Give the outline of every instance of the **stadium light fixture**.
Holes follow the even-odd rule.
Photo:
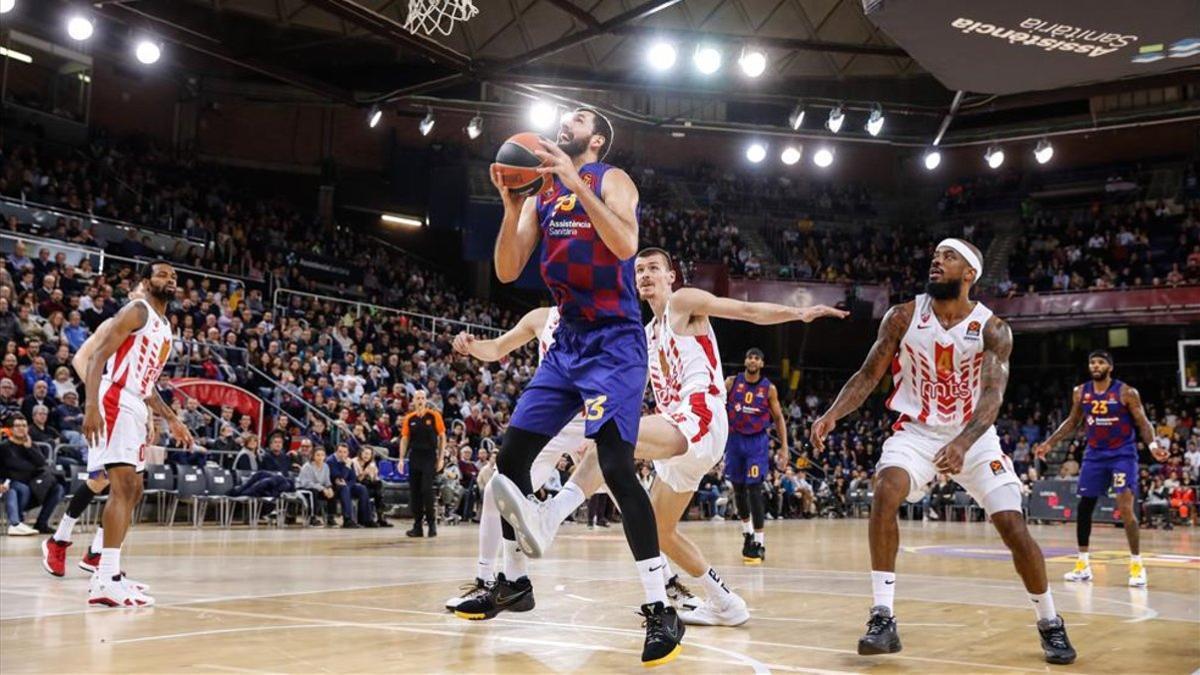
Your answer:
[[[159,44],[149,39],[141,39],[136,45],[135,52],[135,56],[139,62],[145,65],[152,65],[159,61],[161,57],[161,48]]]
[[[740,56],[738,62],[743,74],[751,78],[756,78],[762,75],[765,71],[767,63],[766,53],[758,49],[744,48]]]
[[[845,114],[840,104],[831,109],[826,123],[826,127],[832,134],[837,134],[842,127],[845,119]]]
[[[746,158],[751,162],[756,164],[761,162],[765,159],[767,151],[766,146],[761,143],[755,142],[746,148]]]
[[[28,64],[32,64],[33,60],[32,56],[23,52],[4,48],[6,47],[0,47],[0,57],[5,57]]]
[[[1045,164],[1050,161],[1054,153],[1053,147],[1047,138],[1041,138],[1038,142],[1034,151],[1034,156],[1038,164]]]
[[[923,160],[926,170],[933,171],[939,166],[942,158],[939,150],[935,149],[930,149],[925,155]]]
[[[782,152],[780,158],[785,165],[795,165],[801,158],[801,149],[796,146],[787,146]]]
[[[789,125],[793,131],[799,130],[803,123],[805,111],[803,104],[798,104],[791,113],[788,118]]]
[[[16,0],[0,0],[0,14],[5,14],[11,12],[15,8]]]
[[[544,101],[536,101],[530,106],[529,117],[530,122],[536,129],[543,130],[548,129],[560,119],[557,108],[551,103]]]
[[[476,139],[483,133],[483,118],[477,114],[469,122],[465,129],[468,138],[472,140]]]
[[[434,128],[436,120],[431,110],[427,110],[427,115],[419,122],[419,130],[422,136],[428,136]]]
[[[877,137],[882,130],[884,123],[884,113],[881,105],[876,102],[873,106],[870,114],[864,128],[872,137]]]
[[[381,221],[385,223],[407,227],[420,227],[425,223],[421,218],[412,216],[395,214],[386,214],[381,214]]]
[[[699,72],[705,75],[711,75],[720,69],[722,59],[721,52],[716,48],[710,45],[698,45],[693,56],[693,64]]]
[[[368,124],[369,128],[374,128],[378,125],[382,118],[383,112],[379,105],[373,105],[368,114]]]
[[[984,156],[986,162],[991,169],[998,169],[1003,163],[1005,159],[1004,151],[998,146],[993,145],[989,146]]]
[[[665,71],[671,69],[675,64],[677,57],[677,52],[675,46],[669,42],[661,41],[653,44],[647,52],[647,60],[652,68],[659,71]]]
[[[813,156],[813,161],[815,165],[821,168],[828,168],[833,163],[834,157],[833,151],[829,148],[825,147],[816,151]]]
[[[94,32],[94,25],[91,19],[78,13],[68,18],[66,29],[69,36],[76,41],[84,41],[90,38]]]

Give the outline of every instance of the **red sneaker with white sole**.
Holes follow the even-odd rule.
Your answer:
[[[63,577],[65,574],[65,557],[67,548],[71,546],[72,542],[59,542],[52,537],[42,542],[42,546],[43,558],[42,563],[45,570],[52,575],[58,577]]]
[[[82,570],[93,574],[98,570],[101,558],[101,553],[93,551],[89,548],[84,556],[77,565]]]

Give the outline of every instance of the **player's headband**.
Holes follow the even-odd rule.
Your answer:
[[[1089,361],[1094,358],[1099,358],[1108,362],[1111,367],[1115,365],[1112,355],[1108,352],[1104,350],[1094,350],[1089,355]]]
[[[983,265],[980,259],[968,245],[959,239],[951,238],[946,238],[937,244],[937,248],[946,247],[953,249],[963,257],[966,261],[976,272],[976,276],[977,280],[983,277]]]
[[[746,359],[753,356],[759,358],[760,360],[764,360],[764,354],[761,349],[755,348],[750,348],[746,353]]]

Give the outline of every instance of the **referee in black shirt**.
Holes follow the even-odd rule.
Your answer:
[[[405,533],[410,537],[421,537],[425,535],[422,529],[422,517],[428,523],[428,537],[436,536],[436,513],[434,505],[434,480],[442,468],[446,434],[444,420],[439,412],[427,406],[427,393],[419,389],[413,396],[412,409],[402,420],[399,465],[403,467],[405,457],[409,455],[409,470],[410,500],[415,521],[412,529]]]

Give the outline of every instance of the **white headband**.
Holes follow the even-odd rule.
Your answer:
[[[962,256],[965,260],[977,273],[977,282],[983,275],[983,269],[982,262],[972,249],[961,240],[953,238],[946,238],[937,244],[937,248],[946,247],[953,249]]]

